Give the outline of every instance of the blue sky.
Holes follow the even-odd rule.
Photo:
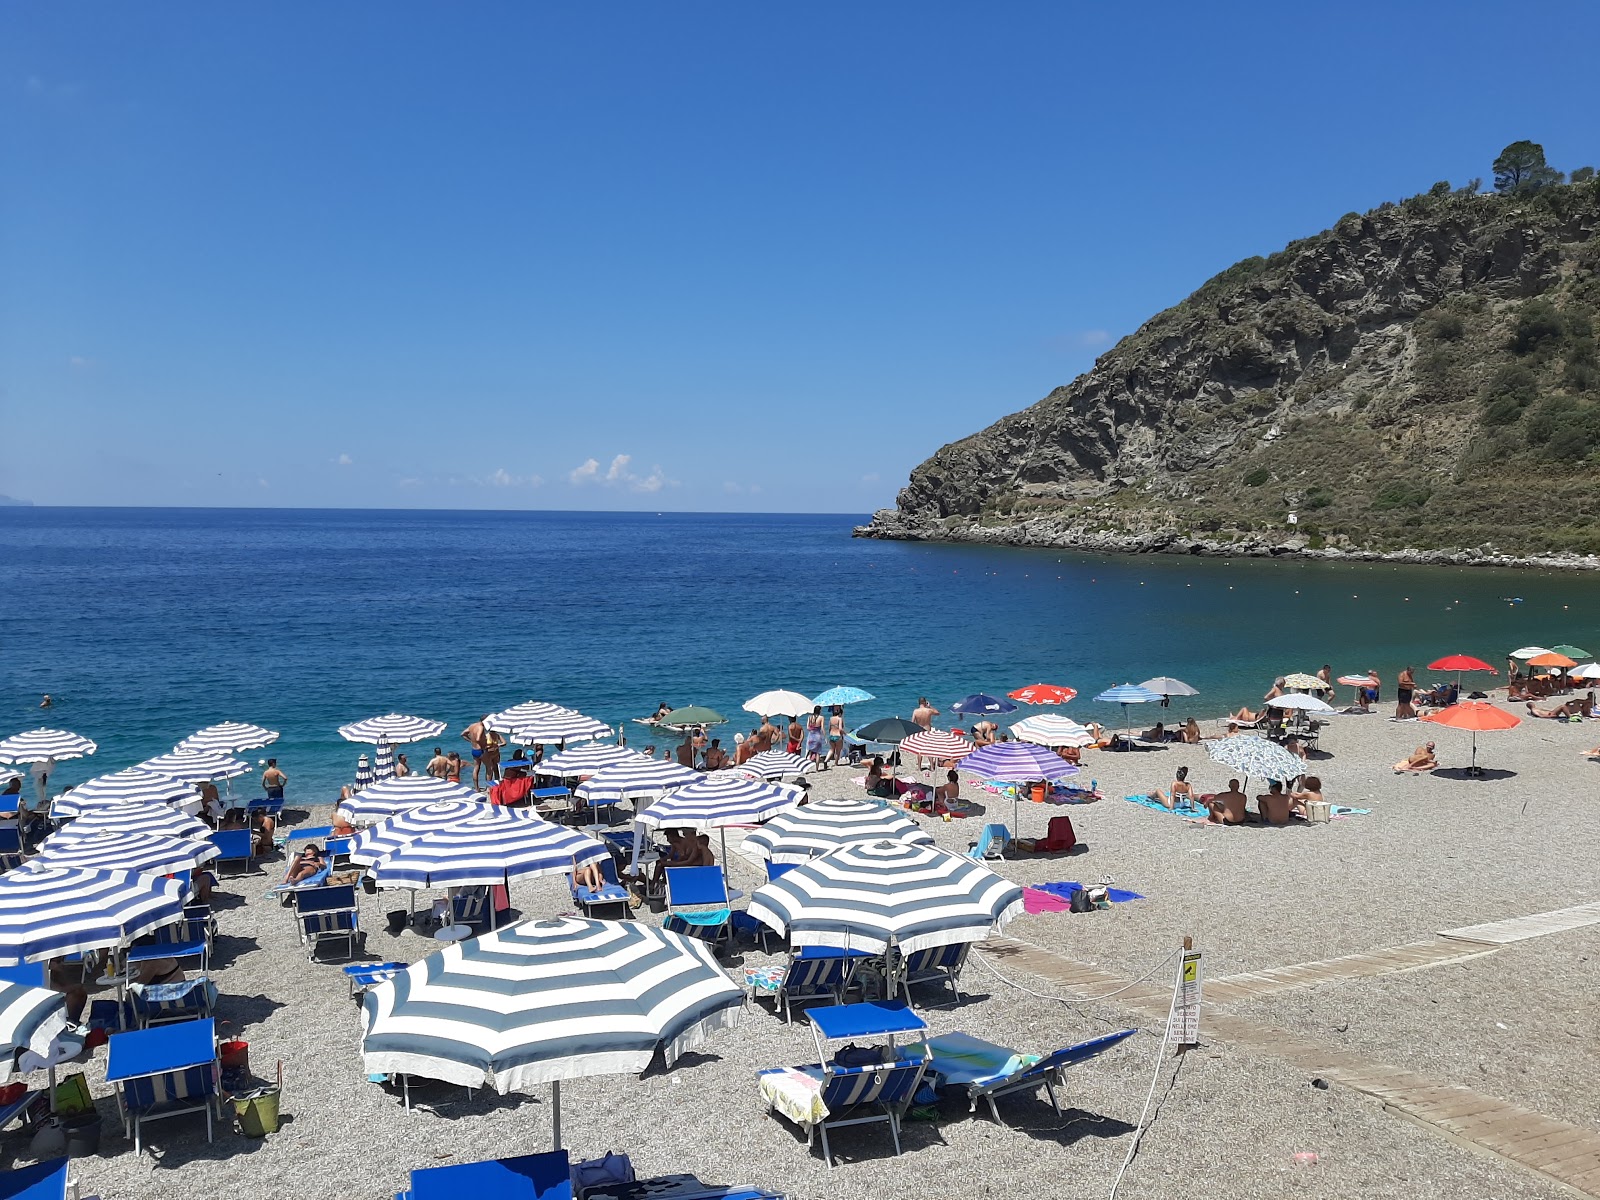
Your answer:
[[[351,3],[255,5],[8,4],[0,20],[0,493],[63,504],[865,511],[887,503],[921,458],[1079,375],[1113,341],[1229,264],[1435,182],[1485,176],[1499,147],[1522,136],[1541,141],[1558,168],[1600,162],[1591,61],[1600,23],[1593,4],[1489,5],[1071,5]]]

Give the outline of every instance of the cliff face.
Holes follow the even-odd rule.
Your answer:
[[[1600,308],[1600,183],[1551,188],[1527,197],[1428,195],[1342,220],[1331,230],[1231,268],[1118,344],[1081,378],[984,430],[943,448],[914,471],[895,508],[877,513],[863,536],[986,541],[1100,549],[1278,553],[1418,550],[1526,555],[1600,551],[1600,372],[1595,363],[1595,317]]]

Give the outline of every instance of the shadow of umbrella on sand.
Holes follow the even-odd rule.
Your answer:
[[[1470,774],[1481,777],[1476,761],[1476,733],[1480,731],[1492,731],[1514,728],[1522,721],[1515,715],[1486,702],[1474,701],[1463,701],[1434,713],[1419,718],[1424,721],[1470,731],[1472,736],[1472,753]]]

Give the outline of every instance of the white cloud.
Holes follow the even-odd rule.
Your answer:
[[[503,488],[524,487],[536,488],[543,484],[543,478],[536,474],[525,476],[514,474],[502,467],[497,469],[485,480],[473,480],[481,485]]]
[[[265,489],[270,487],[269,481],[263,477],[258,479],[258,483],[261,488]]]
[[[403,488],[414,488],[422,485],[422,479],[415,477],[403,477],[397,481],[397,486]]]
[[[592,457],[587,459],[578,467],[568,473],[569,482],[576,486],[591,484],[613,487],[625,487],[633,491],[647,493],[659,492],[665,487],[676,486],[677,481],[668,479],[660,465],[653,466],[649,474],[642,477],[631,470],[632,456],[628,454],[616,454],[602,475],[598,460]]]
[[[870,472],[862,475],[862,483],[869,485],[878,483],[880,480],[880,475],[876,472]]]
[[[345,466],[353,465],[353,458],[347,453],[342,453],[334,460],[336,465]]]
[[[79,370],[86,370],[94,365],[94,360],[90,357],[78,355],[69,356],[68,364],[72,369]]]

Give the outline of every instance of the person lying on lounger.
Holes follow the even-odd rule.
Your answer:
[[[1239,779],[1229,779],[1228,789],[1202,801],[1209,810],[1208,822],[1227,825],[1240,825],[1247,821],[1247,806],[1248,798],[1241,790]]]
[[[607,884],[601,868],[596,861],[579,867],[574,858],[573,887],[584,887],[598,892]]]
[[[1408,772],[1417,773],[1432,771],[1439,766],[1435,756],[1435,743],[1431,741],[1417,748],[1410,757],[1394,765],[1395,774]]]
[[[325,861],[320,847],[313,843],[309,845],[292,860],[283,883],[294,885],[313,876],[323,869]]]
[[[1238,710],[1229,714],[1230,722],[1249,723],[1255,723],[1267,714],[1268,709],[1264,708],[1258,712],[1254,712],[1244,705]]]

